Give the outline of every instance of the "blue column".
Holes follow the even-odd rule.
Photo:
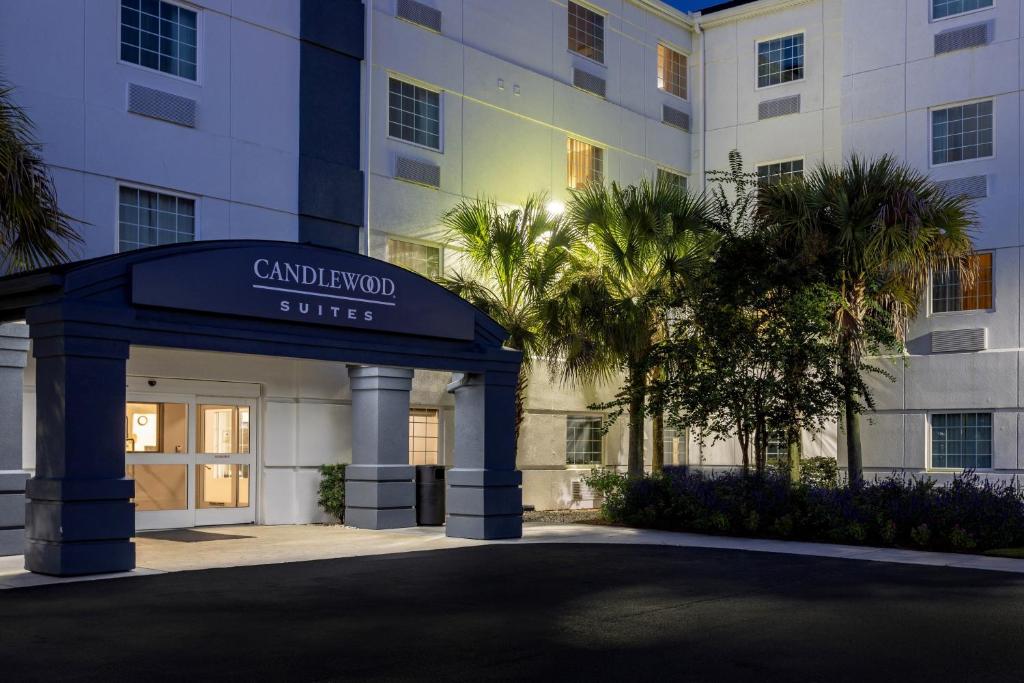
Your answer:
[[[352,464],[346,468],[346,500],[345,523],[350,526],[367,529],[384,529],[416,526],[414,469],[409,462],[409,410],[413,370],[401,368],[349,366],[349,373],[352,398]]]
[[[125,415],[127,342],[84,337],[52,336],[41,339],[34,337],[33,352],[36,361],[37,417],[36,475],[27,482],[26,569],[44,574],[68,576],[133,570],[135,563],[134,545],[131,540],[134,533],[133,481],[125,477],[124,425]]]
[[[452,537],[482,539],[517,538],[522,537],[522,506],[521,473],[515,469],[516,454],[514,435],[516,373],[459,374],[447,389],[455,395],[455,467],[447,472],[447,535]]]
[[[22,457],[23,379],[29,345],[27,324],[0,324],[0,555],[19,555],[24,552],[25,532],[25,487],[29,474],[23,470]]]

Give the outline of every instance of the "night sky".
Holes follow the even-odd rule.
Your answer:
[[[722,0],[665,0],[666,3],[684,11],[691,11],[717,4]]]

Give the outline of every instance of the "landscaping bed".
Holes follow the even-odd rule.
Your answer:
[[[588,478],[588,485],[604,494],[603,518],[608,522],[638,527],[702,533],[954,552],[972,552],[1024,557],[1024,491],[1016,483],[987,480],[968,470],[947,483],[905,475],[894,475],[853,487],[837,481],[806,481],[793,485],[785,475],[771,471],[759,474],[724,473],[709,474],[681,469],[635,479],[617,473],[596,471]]]

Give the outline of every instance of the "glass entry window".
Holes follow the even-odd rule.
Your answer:
[[[232,400],[207,401],[193,396],[170,396],[152,397],[133,396],[126,406],[125,425],[126,476],[135,480],[136,527],[140,529],[177,528],[208,524],[250,523],[255,521],[252,428],[253,404]]]
[[[412,408],[410,412],[409,423],[409,443],[410,465],[434,465],[439,464],[439,421],[438,410]]]

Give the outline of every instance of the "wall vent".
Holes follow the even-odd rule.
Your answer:
[[[604,79],[577,68],[573,68],[573,85],[578,88],[599,96],[603,98],[606,96],[606,82]]]
[[[133,113],[189,127],[196,127],[196,108],[197,104],[195,100],[135,84],[129,82],[127,111]]]
[[[801,105],[801,97],[799,94],[791,96],[763,101],[759,103],[758,114],[759,121],[761,120],[800,113]]]
[[[932,353],[945,353],[982,351],[987,349],[987,329],[982,328],[965,329],[942,331],[932,331],[931,336]]]
[[[934,52],[937,55],[981,46],[991,42],[991,23],[987,22],[968,26],[939,33],[934,36]]]
[[[440,33],[442,24],[442,12],[427,5],[413,0],[397,0],[396,11],[396,16],[403,19],[434,31]]]
[[[395,177],[403,180],[436,188],[440,187],[440,166],[400,156],[397,157],[396,166]]]
[[[691,120],[689,114],[685,112],[663,104],[663,122],[688,132],[690,131]]]
[[[941,188],[950,196],[965,196],[972,199],[986,198],[988,195],[988,177],[984,175],[973,176],[942,181],[935,183]]]
[[[589,487],[581,480],[576,480],[571,482],[571,495],[573,503],[586,502],[593,502],[595,506],[600,505],[603,501],[603,496],[598,492]]]

